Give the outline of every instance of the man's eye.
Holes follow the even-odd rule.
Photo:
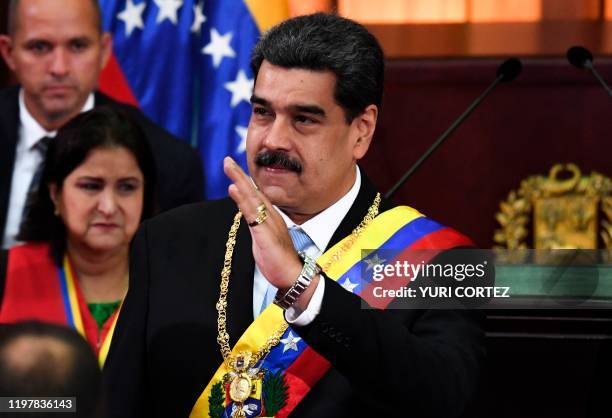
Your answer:
[[[295,121],[298,123],[303,124],[313,124],[317,122],[313,119],[309,117],[302,115],[298,115],[295,117]]]
[[[44,42],[33,42],[27,45],[27,49],[36,53],[42,53],[50,51],[51,47],[52,46],[48,43]]]
[[[70,46],[73,51],[78,52],[82,51],[88,48],[89,44],[88,42],[82,41],[75,41],[71,43]]]
[[[262,107],[254,107],[253,109],[253,113],[260,116],[266,116],[270,114],[270,112],[266,109]]]

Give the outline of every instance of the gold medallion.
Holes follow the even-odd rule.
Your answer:
[[[252,383],[250,377],[246,373],[242,373],[232,378],[229,386],[229,390],[230,398],[235,402],[241,403],[248,399],[251,393],[252,389]]]

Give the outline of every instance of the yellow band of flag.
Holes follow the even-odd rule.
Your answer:
[[[261,33],[265,32],[272,27],[289,17],[289,9],[288,0],[244,0],[246,5],[250,11]]]

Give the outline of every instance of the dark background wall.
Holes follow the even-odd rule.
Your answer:
[[[413,206],[431,217],[456,228],[472,237],[480,247],[490,247],[496,224],[494,217],[500,201],[505,199],[510,190],[518,188],[521,179],[533,174],[547,174],[554,163],[574,162],[587,174],[595,170],[612,177],[612,101],[590,73],[573,68],[562,58],[538,59],[525,59],[523,72],[515,82],[500,85],[471,116],[421,168],[396,195],[395,201]],[[499,59],[464,59],[441,60],[393,60],[388,63],[383,110],[372,148],[363,162],[366,171],[381,189],[386,191],[451,123],[494,79]],[[612,59],[597,59],[596,64],[603,76],[612,80]]]

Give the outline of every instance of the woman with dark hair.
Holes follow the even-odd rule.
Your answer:
[[[102,365],[107,352],[119,309],[128,287],[129,245],[141,221],[153,214],[155,179],[154,161],[146,139],[138,125],[125,114],[115,109],[99,107],[76,117],[59,130],[57,135],[49,144],[38,192],[28,198],[27,213],[17,239],[26,243],[13,248],[3,255],[5,266],[0,259],[0,323],[34,319],[69,325],[77,330],[93,345]]]

